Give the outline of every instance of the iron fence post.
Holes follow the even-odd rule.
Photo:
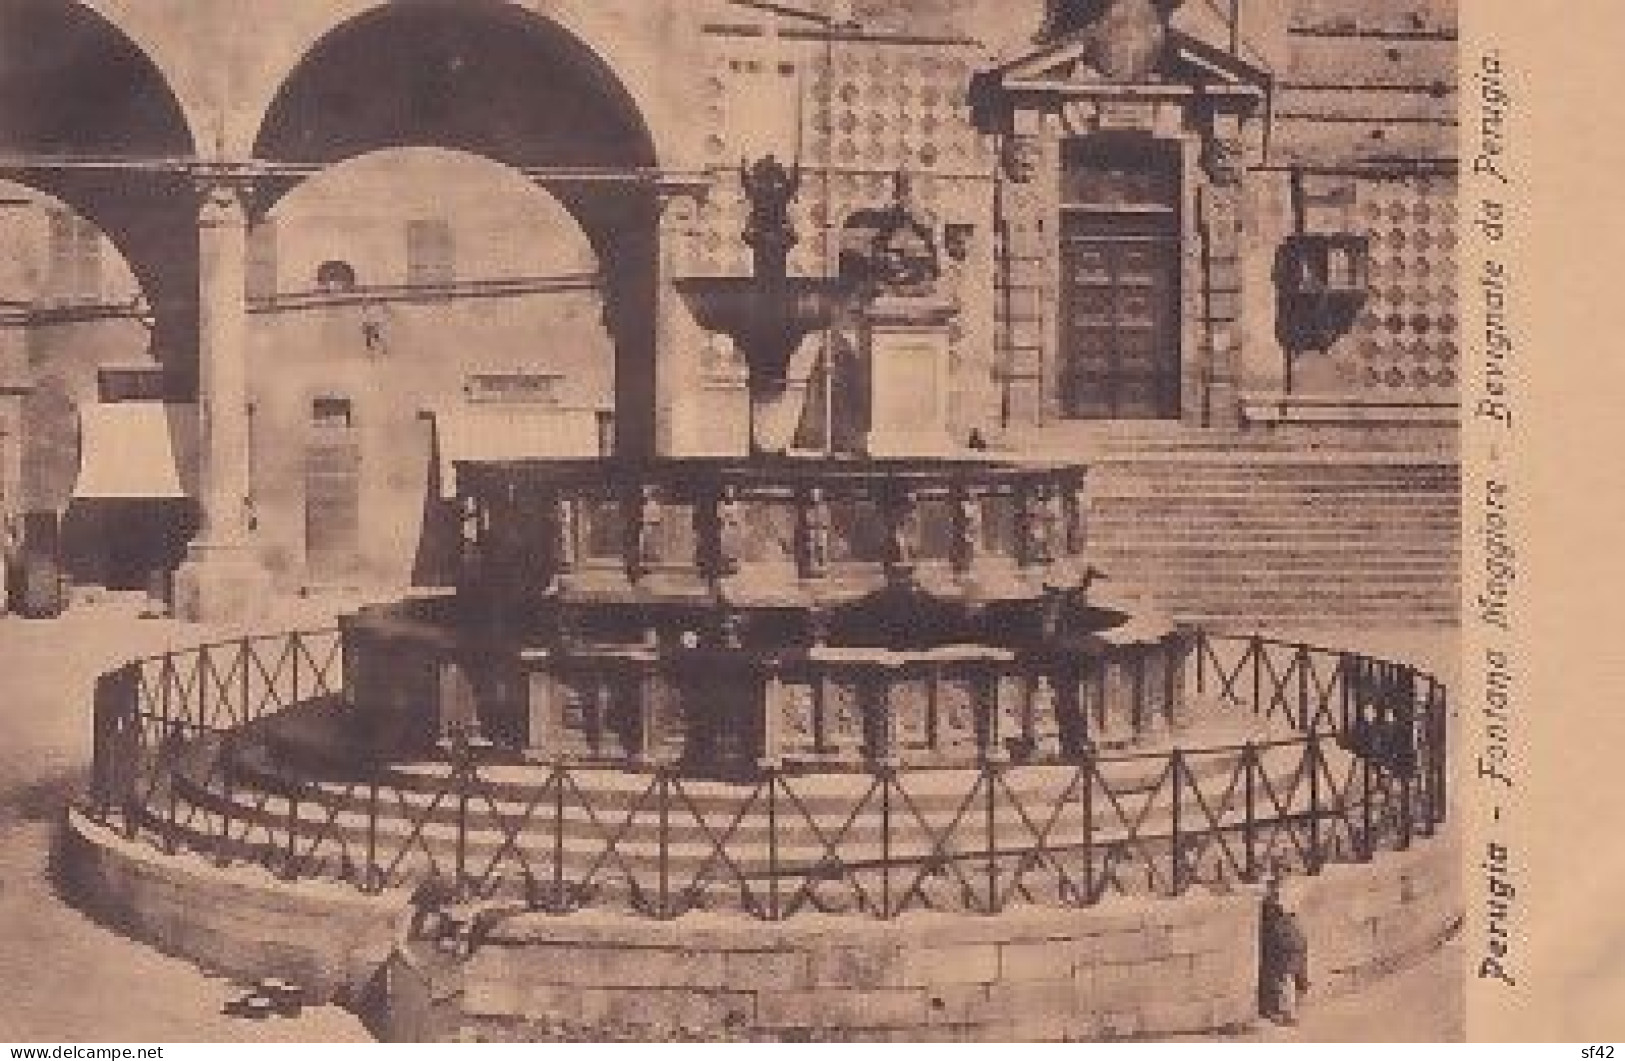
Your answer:
[[[552,896],[552,913],[564,913],[568,908],[564,877],[564,786],[566,775],[563,760],[555,761],[553,770],[554,802],[553,834],[554,844],[554,884]]]
[[[779,845],[777,812],[778,786],[778,770],[770,767],[767,773],[768,792],[767,805],[768,829],[769,902],[769,920],[776,921],[782,920],[779,873]]]
[[[1252,697],[1251,708],[1256,715],[1261,709],[1260,704],[1262,687],[1263,643],[1261,637],[1257,635],[1253,635],[1250,640],[1249,649],[1252,665]]]
[[[1181,751],[1177,746],[1171,753],[1169,770],[1172,787],[1171,804],[1171,831],[1170,842],[1171,846],[1173,895],[1177,898],[1184,893],[1184,873],[1181,828],[1181,793],[1184,769]]]
[[[178,798],[177,787],[178,771],[172,759],[166,754],[167,763],[166,768],[167,775],[166,808],[162,845],[165,854],[172,855],[178,851]]]
[[[370,771],[366,842],[366,864],[363,890],[370,894],[381,890],[380,869],[377,862],[379,784],[376,768]]]
[[[242,719],[244,723],[251,721],[250,714],[251,710],[249,689],[250,685],[250,664],[254,659],[251,642],[248,638],[244,636],[239,649],[239,657],[241,674],[239,682],[239,691],[241,702]]]
[[[1356,749],[1361,768],[1362,802],[1362,826],[1361,855],[1362,861],[1370,861],[1374,858],[1376,843],[1374,832],[1373,809],[1373,788],[1371,770],[1371,752],[1369,748]]]
[[[1449,782],[1448,730],[1449,706],[1448,691],[1442,683],[1436,683],[1435,695],[1431,716],[1434,738],[1431,744],[1431,756],[1435,774],[1435,805],[1433,809],[1435,824],[1444,823],[1448,814]]]
[[[1311,729],[1306,747],[1309,769],[1310,809],[1308,825],[1309,831],[1310,874],[1319,874],[1324,861],[1321,843],[1320,817],[1321,813],[1319,732]]]
[[[1254,743],[1248,740],[1243,747],[1245,815],[1243,826],[1243,836],[1246,879],[1251,882],[1257,880],[1258,870],[1256,843],[1256,790],[1255,769],[1257,765],[1257,752]]]
[[[881,839],[881,871],[882,875],[881,906],[880,915],[883,920],[892,918],[891,897],[891,856],[892,848],[891,793],[892,773],[889,764],[881,764],[881,814],[882,818]]]
[[[281,876],[286,880],[293,880],[297,878],[297,841],[298,807],[299,800],[297,786],[289,791],[287,798],[287,813],[285,858]]]
[[[1307,646],[1301,643],[1297,646],[1298,680],[1298,728],[1306,730],[1318,725],[1318,711],[1311,707],[1311,656]]]
[[[659,878],[658,917],[664,919],[671,917],[669,890],[670,881],[669,794],[669,781],[665,765],[657,765],[657,797],[659,820],[658,843],[658,874]]]
[[[230,864],[231,815],[234,804],[234,769],[236,730],[228,730],[222,737],[220,753],[222,798],[221,807],[221,828],[215,855],[215,863],[222,868]]]
[[[1339,678],[1339,726],[1342,742],[1346,746],[1352,747],[1354,743],[1355,731],[1353,724],[1354,677],[1354,657],[1349,653],[1345,652],[1340,655],[1338,674]]]
[[[1084,832],[1083,848],[1084,858],[1083,882],[1084,888],[1083,905],[1091,906],[1095,903],[1093,790],[1095,778],[1094,757],[1092,751],[1085,749],[1083,760],[1079,767],[1083,777],[1081,804]]]
[[[984,768],[985,802],[986,856],[985,869],[987,881],[987,898],[985,912],[991,914],[999,912],[998,879],[998,869],[997,818],[995,785],[1000,767],[998,762],[988,762]]]
[[[460,898],[464,898],[468,882],[467,871],[467,844],[468,810],[470,779],[463,768],[458,768],[456,781],[457,785],[457,802],[458,814],[455,841],[455,875],[457,892]]]

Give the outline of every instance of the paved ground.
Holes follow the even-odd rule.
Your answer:
[[[0,1041],[70,1042],[298,1041],[365,1041],[366,1033],[351,1015],[334,1009],[312,1010],[301,1018],[250,1025],[220,1014],[234,987],[123,938],[85,918],[54,896],[46,873],[52,822],[68,792],[81,780],[90,749],[89,694],[95,675],[131,657],[236,633],[139,618],[140,604],[125,600],[75,608],[59,620],[40,622],[0,617],[0,985]],[[1355,995],[1332,999],[1310,998],[1298,1029],[1261,1028],[1249,1039],[1313,1041],[1440,1041],[1462,1037],[1459,951],[1453,946]],[[1362,631],[1342,637],[1319,635],[1313,640],[1378,651],[1454,673],[1454,635]],[[330,617],[332,604],[288,601],[264,629],[323,625]]]
[[[232,633],[139,618],[140,606],[129,601],[72,609],[61,619],[43,623],[0,617],[0,985],[0,1041],[61,1042],[224,1042],[250,1038],[267,1041],[369,1041],[353,1016],[332,1008],[309,1011],[299,1019],[247,1024],[220,1012],[235,986],[123,938],[83,916],[54,896],[46,870],[53,823],[65,796],[82,778],[90,747],[89,693],[95,675],[125,659]],[[278,620],[299,626],[321,624],[322,607],[280,606]]]

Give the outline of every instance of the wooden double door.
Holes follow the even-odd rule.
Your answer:
[[[1103,139],[1075,144],[1067,153],[1060,235],[1061,258],[1059,396],[1064,417],[1087,419],[1175,419],[1181,414],[1180,299],[1181,250],[1177,159],[1154,143]]]

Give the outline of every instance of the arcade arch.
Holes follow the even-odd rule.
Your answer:
[[[329,30],[300,59],[273,95],[255,140],[253,154],[279,172],[260,187],[261,208],[270,206],[304,178],[288,167],[309,167],[311,172],[372,151],[405,146],[437,147],[474,154],[526,172],[573,215],[595,250],[604,280],[605,318],[615,345],[616,447],[627,453],[653,448],[655,339],[658,278],[658,198],[653,179],[658,160],[652,135],[631,95],[600,55],[555,21],[500,0],[412,0],[367,10]]]

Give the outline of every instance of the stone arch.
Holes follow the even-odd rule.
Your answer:
[[[100,228],[129,262],[157,317],[153,343],[159,357],[185,372],[196,354],[196,283],[195,204],[189,180],[176,166],[132,167],[136,160],[174,163],[192,156],[196,148],[192,124],[168,76],[148,50],[120,25],[87,4],[70,0],[0,0],[0,152],[11,164],[0,163],[0,175],[57,198]]]
[[[673,62],[674,55],[700,43],[691,0],[647,0],[636,5],[607,5],[598,0],[288,0],[285,15],[236,59],[238,87],[233,114],[225,116],[233,151],[243,151],[258,140],[278,96],[324,46],[379,19],[435,8],[454,11],[466,19],[498,23],[518,33],[567,42],[592,59],[623,97],[628,108],[642,117],[656,157],[666,168],[695,163],[698,138],[692,135],[691,117],[680,81],[698,78],[698,71]]]
[[[653,136],[630,92],[601,54],[559,22],[504,0],[399,0],[370,8],[332,27],[307,50],[275,91],[254,140],[254,156],[264,162],[322,167],[378,149],[411,146],[441,147],[484,157],[536,175],[534,179],[572,212],[597,251],[605,280],[606,314],[616,347],[617,444],[630,452],[653,446],[657,214],[654,181],[658,158]],[[268,204],[299,182],[298,176],[281,176],[265,189]],[[576,177],[560,178],[559,169],[583,171]]]

